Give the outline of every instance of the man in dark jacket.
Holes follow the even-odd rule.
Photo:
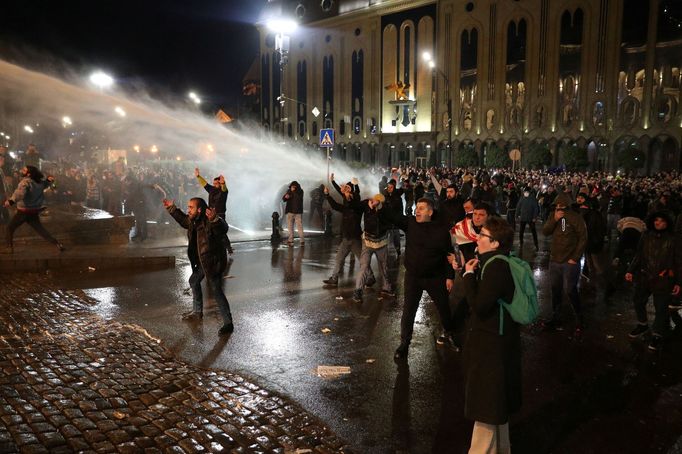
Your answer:
[[[205,189],[208,194],[208,207],[216,210],[216,214],[224,220],[226,221],[227,230],[229,230],[229,224],[227,224],[226,215],[226,204],[229,192],[223,175],[214,178],[211,186],[200,174],[199,168],[195,168],[195,175],[200,185]],[[234,252],[227,234],[227,232],[224,239],[226,249],[230,255]]]
[[[301,246],[305,245],[304,232],[302,224],[303,202],[303,191],[297,181],[292,181],[289,186],[289,188],[282,198],[282,200],[286,203],[285,210],[287,217],[287,223],[289,235],[287,242],[288,246],[293,246],[294,238],[294,223],[297,225]]]
[[[341,231],[341,242],[338,248],[335,260],[335,265],[331,275],[328,279],[324,280],[324,284],[334,286],[338,285],[338,277],[346,257],[352,252],[359,262],[362,248],[362,231],[361,222],[363,213],[361,204],[359,202],[359,186],[349,182],[340,188],[333,179],[333,173],[331,182],[341,193],[343,197],[342,203],[339,203],[330,196],[328,188],[324,187],[323,191],[329,204],[334,210],[338,211],[342,214]],[[367,275],[364,280],[367,286],[373,285],[376,281],[372,272],[371,267],[367,267]]]
[[[604,244],[604,238],[606,234],[606,224],[602,215],[597,208],[597,204],[585,192],[579,192],[576,197],[576,207],[578,211],[582,216],[587,229],[587,241],[585,250],[586,268],[582,273],[589,274],[592,278],[596,278],[602,275],[604,271],[604,267],[602,264],[601,254]]]
[[[206,277],[208,285],[211,289],[223,319],[223,326],[219,329],[219,334],[230,334],[234,329],[233,322],[228,301],[222,289],[222,276],[227,264],[227,255],[222,240],[227,230],[225,221],[217,215],[216,210],[208,207],[205,201],[201,198],[193,198],[188,202],[187,215],[178,209],[171,200],[164,199],[163,204],[169,213],[183,228],[187,229],[189,242],[187,251],[192,269],[192,274],[189,279],[193,297],[193,310],[182,315],[183,320],[198,320],[203,318],[203,296],[200,282]]]
[[[628,335],[632,338],[637,338],[648,331],[646,304],[652,294],[655,310],[655,317],[653,325],[653,334],[648,348],[654,351],[658,349],[670,328],[670,318],[668,307],[672,300],[671,296],[679,296],[682,271],[682,247],[676,239],[673,229],[673,221],[666,212],[657,212],[650,215],[647,222],[648,230],[643,233],[637,247],[637,251],[624,278],[629,282],[635,282],[635,289],[633,301],[638,321],[637,327]]]
[[[545,324],[547,328],[554,329],[560,325],[561,310],[564,292],[568,295],[577,319],[576,334],[580,334],[583,328],[583,322],[580,298],[577,287],[580,275],[580,267],[579,262],[584,252],[587,241],[587,229],[581,215],[570,209],[571,199],[566,192],[559,194],[555,201],[555,210],[549,217],[543,228],[543,235],[552,237],[549,268],[552,288],[552,297],[553,315],[551,320]]]
[[[404,188],[396,188],[396,181],[392,179],[388,181],[384,194],[385,198],[384,208],[391,211],[395,216],[403,216],[403,205],[402,196],[404,192]],[[390,241],[393,245],[399,257],[401,253],[400,246],[400,233],[399,229],[392,225],[389,231]]]
[[[405,275],[404,280],[404,305],[401,320],[401,342],[394,355],[394,359],[402,359],[407,357],[410,342],[412,337],[414,321],[423,292],[426,291],[435,303],[439,313],[444,332],[440,342],[458,350],[451,336],[453,322],[449,306],[448,295],[453,286],[454,272],[448,261],[448,255],[452,250],[450,234],[441,221],[434,219],[433,201],[423,198],[417,201],[415,216],[407,216],[394,217],[393,212],[389,214],[395,224],[406,233]]]
[[[530,228],[535,248],[538,251],[538,238],[535,223],[539,215],[539,206],[535,197],[531,193],[529,188],[524,188],[523,197],[519,200],[515,207],[515,214],[519,219],[520,223],[519,240],[520,245],[518,249],[522,249],[524,241],[524,235],[526,226],[527,224]]]

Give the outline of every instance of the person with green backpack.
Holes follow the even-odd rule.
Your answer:
[[[528,263],[510,255],[514,232],[508,223],[500,217],[491,216],[479,233],[478,248],[478,258],[471,259],[464,265],[463,284],[471,310],[471,317],[467,326],[463,360],[465,396],[464,416],[475,421],[469,453],[510,453],[509,428],[509,416],[520,409],[522,398],[522,382],[520,324],[529,323],[537,316],[537,294]]]

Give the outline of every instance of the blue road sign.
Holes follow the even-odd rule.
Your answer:
[[[320,139],[320,147],[333,147],[334,145],[334,129],[322,129],[321,128],[319,137]]]

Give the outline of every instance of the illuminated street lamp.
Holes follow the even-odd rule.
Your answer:
[[[294,20],[288,19],[280,18],[278,19],[272,19],[267,22],[267,27],[276,34],[275,39],[275,51],[280,54],[280,77],[278,91],[279,94],[278,99],[280,103],[280,121],[284,121],[287,117],[285,110],[284,77],[284,68],[288,62],[288,58],[290,46],[290,38],[289,34],[293,33],[297,29],[298,25]],[[284,126],[282,123],[282,131],[284,134]]]
[[[189,98],[194,104],[199,105],[201,102],[201,100],[195,92],[191,91],[190,91],[188,95]]]
[[[34,131],[32,127],[28,125],[26,125],[25,124],[24,129],[27,133],[32,134],[34,133]]]
[[[107,89],[112,86],[114,81],[111,76],[101,71],[97,71],[92,73],[89,78],[90,82],[97,86],[101,90]]]
[[[447,104],[448,126],[448,167],[452,167],[452,100],[450,94],[450,87],[449,79],[445,73],[441,69],[437,67],[432,55],[428,52],[424,52],[422,55],[422,59],[428,64],[430,69],[435,73],[440,74],[443,78],[445,82],[445,95]]]
[[[68,116],[64,116],[62,119],[62,125],[65,129],[66,128],[73,125],[72,119]]]
[[[124,117],[126,116],[126,112],[125,111],[122,107],[118,106],[116,106],[114,110],[120,117]]]
[[[156,145],[152,145],[150,149],[150,152],[155,153],[157,153],[159,151],[157,146]]]

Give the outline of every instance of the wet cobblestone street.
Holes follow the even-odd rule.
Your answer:
[[[346,451],[343,441],[298,406],[234,374],[204,370],[178,361],[155,339],[138,327],[105,320],[90,309],[95,302],[79,290],[59,290],[48,277],[33,275],[15,275],[1,279],[0,314],[0,453],[136,452],[236,452],[331,452]]]

